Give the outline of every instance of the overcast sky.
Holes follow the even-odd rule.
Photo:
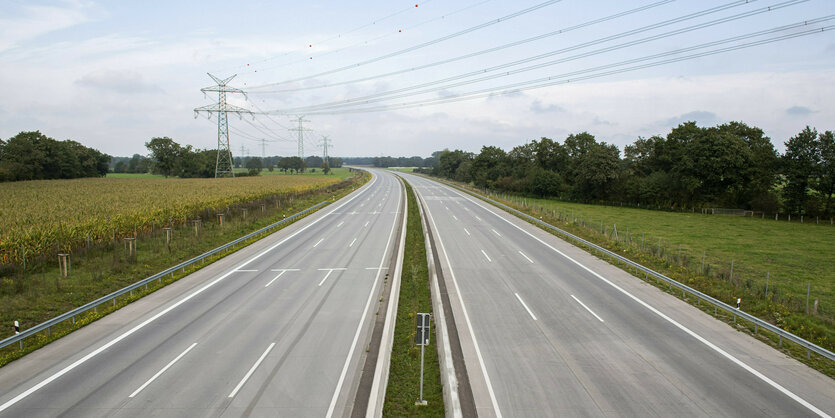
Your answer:
[[[21,131],[36,130],[57,139],[72,139],[112,155],[147,154],[144,143],[154,136],[168,136],[180,143],[209,149],[217,146],[216,118],[194,117],[193,108],[217,102],[217,94],[204,96],[200,89],[214,84],[206,72],[224,78],[237,74],[229,85],[246,90],[249,96],[229,94],[229,103],[270,115],[230,117],[232,153],[261,156],[263,142],[267,155],[295,155],[297,146],[290,113],[306,113],[305,155],[320,154],[319,138],[326,134],[333,142],[330,156],[426,156],[445,147],[477,152],[484,144],[506,149],[543,136],[562,141],[568,134],[587,131],[621,149],[639,136],[663,135],[682,121],[694,120],[704,127],[737,120],[762,128],[782,152],[784,141],[808,125],[824,130],[835,130],[835,31],[823,30],[835,24],[834,19],[668,55],[664,53],[835,15],[833,0],[785,1],[678,0],[606,1],[562,0],[519,14],[546,0],[415,0],[271,2],[161,1],[128,2],[0,0],[0,138],[7,139]],[[426,84],[426,93],[396,98],[364,106],[389,105],[386,111],[332,114],[295,109]],[[606,75],[612,65],[657,54],[657,58],[632,62],[631,66],[818,29],[817,33],[679,62]],[[493,94],[465,101],[428,105],[431,100],[479,91]],[[433,82],[460,75],[455,82],[471,80],[470,71],[491,79],[459,86]],[[518,89],[544,77],[565,83],[537,89]],[[459,57],[513,43],[517,45],[463,59]],[[444,60],[452,62],[412,71],[405,70]],[[391,109],[403,103],[422,103],[419,107]],[[599,22],[594,21],[628,11],[632,13]],[[705,27],[667,36],[698,24]],[[525,63],[489,70],[522,59]],[[756,15],[757,9],[785,5]],[[726,4],[728,8],[693,16]],[[679,18],[677,23],[646,27]],[[363,106],[356,104],[339,110],[355,110]],[[517,42],[551,33],[530,42]],[[752,16],[725,19],[747,13]]]

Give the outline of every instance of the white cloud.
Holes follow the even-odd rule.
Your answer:
[[[10,14],[8,8],[5,17],[0,17],[0,53],[19,46],[23,43],[48,33],[68,28],[91,20],[85,12],[86,6],[80,2],[66,1],[63,6],[47,6],[26,4],[20,7],[18,15]]]

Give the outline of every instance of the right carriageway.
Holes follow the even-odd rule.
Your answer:
[[[829,416],[835,412],[835,381],[736,330],[678,299],[556,237],[478,199],[427,178],[402,173],[424,205],[440,259],[478,415],[489,416]]]

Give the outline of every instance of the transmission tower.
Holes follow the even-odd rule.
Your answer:
[[[244,114],[252,115],[252,111],[233,105],[227,104],[226,99],[226,93],[242,93],[246,98],[246,93],[239,89],[227,86],[227,84],[237,75],[234,75],[222,80],[216,77],[211,74],[207,73],[218,85],[202,88],[201,91],[205,94],[208,92],[218,92],[218,103],[195,108],[194,110],[196,119],[200,112],[207,112],[210,118],[212,113],[217,113],[218,117],[218,137],[217,156],[215,177],[223,177],[227,176],[234,177],[232,156],[229,138],[227,116],[228,113],[236,113],[240,118]]]
[[[313,131],[310,129],[302,127],[304,122],[311,122],[308,120],[304,119],[304,116],[300,116],[297,118],[298,124],[298,128],[288,128],[289,131],[298,131],[298,154],[299,158],[304,159],[303,140],[303,133],[306,131]]]
[[[327,164],[328,160],[328,146],[331,141],[328,136],[322,136],[321,143],[322,141],[323,153],[323,159]]]

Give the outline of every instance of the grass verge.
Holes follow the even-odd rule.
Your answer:
[[[598,245],[735,307],[737,298],[743,298],[742,309],[747,312],[831,351],[835,350],[835,321],[819,312],[808,314],[797,304],[797,297],[786,296],[787,300],[775,298],[775,294],[789,293],[790,283],[770,282],[768,297],[753,278],[745,277],[752,270],[735,270],[733,276],[717,267],[701,269],[701,257],[697,258],[699,268],[694,268],[693,256],[690,263],[682,245],[682,256],[663,242],[658,246],[658,234],[668,233],[695,241],[703,239],[710,242],[733,241],[725,244],[732,256],[739,257],[760,252],[772,238],[759,238],[757,232],[745,233],[748,229],[770,228],[773,234],[784,232],[786,250],[801,252],[803,247],[827,246],[831,237],[821,238],[825,244],[811,242],[794,236],[793,227],[817,228],[816,233],[835,235],[829,226],[792,224],[764,225],[768,220],[744,218],[733,218],[696,214],[661,212],[639,209],[588,205],[486,192],[462,184],[444,181],[465,188],[477,196],[486,196]],[[738,330],[764,342],[835,379],[835,363],[768,332],[763,331],[733,315],[719,311],[716,317]],[[688,294],[683,300],[714,316],[713,307]],[[636,276],[682,299],[681,293],[641,274]],[[831,278],[828,282],[816,281],[822,290],[820,294],[829,294],[834,290]],[[833,265],[831,259],[817,259],[815,270]],[[612,218],[617,218],[618,235],[614,233]],[[570,241],[593,254],[594,250]],[[605,260],[616,265],[616,261],[600,256]],[[630,225],[630,235],[626,235],[626,225]],[[624,270],[630,272],[629,267],[621,266]],[[555,231],[545,230],[560,237]]]
[[[73,254],[70,278],[60,278],[57,266],[42,266],[38,271],[27,273],[22,277],[4,278],[0,286],[0,319],[9,325],[13,320],[20,320],[22,330],[31,327],[160,271],[201,254],[323,201],[344,196],[368,180],[371,176],[364,171],[340,184],[338,188],[328,187],[286,200],[263,212],[252,210],[250,215],[227,219],[223,224],[203,223],[197,236],[191,226],[182,226],[171,231],[172,239],[167,242],[166,235],[160,231],[138,238],[135,257],[127,257],[121,243]],[[228,251],[206,259],[206,263],[189,267],[182,271],[108,304],[99,305],[96,310],[87,312],[24,341],[23,348],[16,344],[0,349],[0,367],[114,311],[260,239],[255,237]],[[0,339],[13,335],[12,327],[4,327],[0,332]],[[255,207],[260,209],[260,202],[254,202]]]
[[[431,296],[424,237],[419,210],[411,186],[405,182],[408,204],[408,215],[401,283],[391,359],[390,371],[383,412],[383,416],[444,416],[444,407],[439,363],[435,346],[437,342],[435,331],[434,316],[431,329],[432,333],[430,345],[425,348],[424,359],[424,398],[429,404],[425,406],[414,405],[419,397],[420,371],[420,347],[415,344],[416,328],[416,312],[432,312]]]

